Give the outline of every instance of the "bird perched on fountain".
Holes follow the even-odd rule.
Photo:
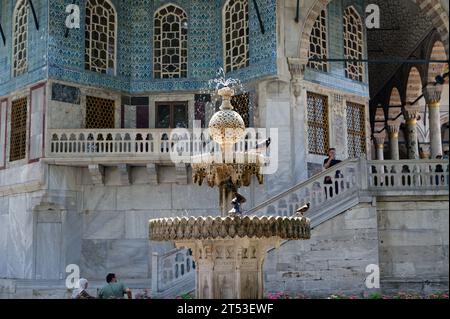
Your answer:
[[[269,138],[262,142],[257,144],[252,150],[253,151],[260,152],[264,151],[268,149],[271,143],[271,139],[269,136]]]
[[[230,215],[242,215],[241,204],[246,202],[246,198],[240,194],[238,193],[236,193],[235,198],[234,197],[231,203],[232,203],[233,207],[229,212]]]
[[[308,211],[310,207],[310,203],[308,203],[304,205],[296,210],[296,213],[293,215],[296,217],[304,216],[304,213]]]
[[[267,140],[261,143],[257,144],[256,148],[259,149],[266,149],[270,146],[271,142],[271,138],[269,137]]]

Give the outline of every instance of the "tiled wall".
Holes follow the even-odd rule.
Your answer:
[[[153,17],[156,10],[169,2],[161,0],[136,0],[132,1],[118,0],[110,0],[116,8],[118,16],[117,67],[115,76],[86,71],[84,67],[84,30],[85,0],[34,0],[40,20],[41,28],[39,32],[35,31],[34,22],[30,12],[30,73],[17,79],[11,79],[11,19],[14,0],[3,0],[7,4],[1,7],[2,24],[8,37],[6,48],[0,43],[0,96],[45,76],[45,69],[38,69],[37,58],[45,67],[46,37],[48,25],[48,52],[49,78],[89,85],[130,93],[156,92],[178,90],[197,90],[205,87],[208,80],[215,76],[216,71],[223,65],[221,14],[225,0],[174,0],[170,2],[183,8],[188,16],[189,62],[188,79],[153,79],[153,34]],[[258,2],[265,29],[265,34],[261,33],[253,1],[249,1],[250,55],[250,66],[229,74],[246,82],[262,76],[276,74],[276,0],[263,0]],[[79,5],[81,9],[81,28],[71,30],[65,38],[65,22],[66,18],[65,7],[72,2]],[[49,1],[49,10],[50,20],[48,24],[46,17],[47,1]]]
[[[12,91],[46,78],[47,70],[47,41],[48,27],[47,0],[34,0],[33,2],[39,24],[39,31],[36,28],[34,19],[30,9],[28,21],[28,73],[22,75],[16,78],[11,78],[12,70],[12,42],[13,10],[17,0],[2,0],[0,3],[0,20],[6,39],[6,45],[0,38],[0,96],[5,95]]]
[[[364,7],[365,0],[334,0],[329,3],[328,10],[328,58],[343,58],[344,54],[343,25],[343,11],[348,5],[353,5],[360,15],[364,24],[365,16]],[[368,97],[369,93],[368,80],[368,71],[365,67],[365,82],[360,82],[351,80],[345,77],[345,62],[329,62],[329,72],[321,72],[308,68],[306,69],[305,78],[310,81],[319,84],[332,88],[345,91],[354,94]],[[365,47],[365,52],[364,57],[367,58],[367,47]],[[368,42],[364,41],[365,45]]]
[[[86,71],[84,67],[84,14],[85,0],[33,0],[40,24],[40,31],[36,30],[31,13],[29,20],[29,73],[17,78],[11,78],[11,56],[12,12],[16,0],[3,0],[0,4],[1,22],[6,35],[6,47],[0,42],[0,96],[42,79],[47,75],[46,63],[47,59],[49,78],[120,91],[129,94],[152,92],[198,90],[205,87],[207,82],[223,64],[222,31],[221,13],[225,0],[176,0],[170,1],[183,8],[188,15],[189,31],[189,53],[188,79],[153,79],[153,39],[153,17],[156,10],[168,2],[161,0],[134,0],[131,6],[129,1],[121,0],[111,0],[118,11],[117,68],[115,76]],[[276,0],[260,0],[258,3],[266,34],[262,34],[253,1],[249,1],[250,55],[250,67],[232,72],[229,76],[237,77],[244,81],[249,81],[264,76],[276,74]],[[364,0],[334,0],[328,6],[328,36],[329,58],[343,57],[342,12],[346,5],[352,3],[364,18]],[[328,74],[307,69],[305,78],[310,81],[364,96],[368,96],[368,84],[345,79],[344,62],[331,63]],[[65,6],[73,2],[81,7],[81,29],[71,29],[66,39],[65,34]],[[48,24],[47,13],[47,4],[49,9],[50,19]]]

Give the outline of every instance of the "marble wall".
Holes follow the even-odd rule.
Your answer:
[[[382,283],[386,290],[405,289],[421,289],[427,292],[438,289],[443,291],[448,289],[449,265],[449,232],[448,197],[431,201],[425,197],[418,197],[416,201],[405,201],[400,198],[394,199],[380,199],[377,204],[379,229],[378,234],[380,242],[379,254],[382,278]]]
[[[34,242],[33,238],[34,232],[34,218],[29,206],[30,202],[29,195],[21,195],[11,196],[9,199],[9,216],[8,221],[9,227],[7,239],[6,272],[8,278],[16,278],[31,279],[33,276],[33,261],[34,253],[33,248]]]
[[[266,258],[264,266],[265,290],[271,292],[301,293],[310,296],[322,296],[330,293],[344,292],[348,294],[356,294],[361,295],[370,291],[365,287],[366,265],[379,263],[378,251],[377,214],[375,207],[368,203],[358,205],[354,208],[324,223],[311,231],[311,240],[301,241],[288,241],[278,249],[271,251]]]

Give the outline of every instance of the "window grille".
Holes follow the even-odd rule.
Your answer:
[[[249,66],[249,38],[248,15],[248,0],[229,0],[224,7],[223,25],[224,31],[224,59],[225,71],[228,72],[243,68]]]
[[[364,105],[357,104],[348,102],[346,107],[347,125],[347,136],[348,154],[349,158],[358,158],[362,157],[366,154],[366,150],[365,117],[365,109]]]
[[[344,22],[344,51],[345,59],[354,60],[358,60],[363,58],[363,24],[361,18],[353,7],[349,7],[345,9],[343,20]],[[358,81],[363,81],[363,62],[350,61],[346,63],[346,77]]]
[[[86,8],[85,27],[85,69],[100,73],[113,74],[115,73],[116,53],[116,30],[117,18],[116,11],[112,4],[106,0],[87,0]]]
[[[115,127],[115,101],[91,96],[86,96],[86,128],[91,129],[109,129]]]
[[[328,97],[309,92],[307,94],[307,110],[308,128],[307,132],[309,153],[320,155],[326,155],[328,151],[329,145],[328,111]]]
[[[14,12],[14,16],[13,43],[13,76],[16,77],[21,75],[27,72],[28,66],[27,52],[28,36],[28,0],[19,0],[16,5]]]
[[[184,10],[174,5],[168,5],[156,12],[154,22],[154,78],[186,78],[188,69],[187,64],[188,48],[187,39],[188,35],[187,30],[187,16]]]
[[[322,10],[314,25],[311,33],[310,38],[309,58],[308,67],[321,71],[326,72],[328,67],[326,61],[313,61],[313,59],[320,59],[322,60],[327,59],[327,30],[326,11]]]
[[[11,115],[11,124],[10,147],[10,162],[24,159],[26,157],[26,153],[27,113],[27,98],[25,97],[12,102]]]

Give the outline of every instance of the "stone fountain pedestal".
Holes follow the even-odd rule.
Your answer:
[[[275,238],[271,239],[262,239],[237,238],[228,240],[186,241],[175,241],[177,248],[191,248],[197,267],[197,282],[196,297],[199,299],[261,299],[264,297],[263,276],[263,264],[266,253],[268,249],[279,244],[279,240]]]
[[[173,240],[178,248],[186,248],[191,249],[196,265],[197,278],[196,295],[197,299],[262,299],[264,295],[263,263],[268,249],[279,246],[282,240],[310,239],[310,224],[308,219],[304,217],[283,217],[229,216],[227,217],[171,218],[159,219],[150,221],[150,239],[158,241]]]

